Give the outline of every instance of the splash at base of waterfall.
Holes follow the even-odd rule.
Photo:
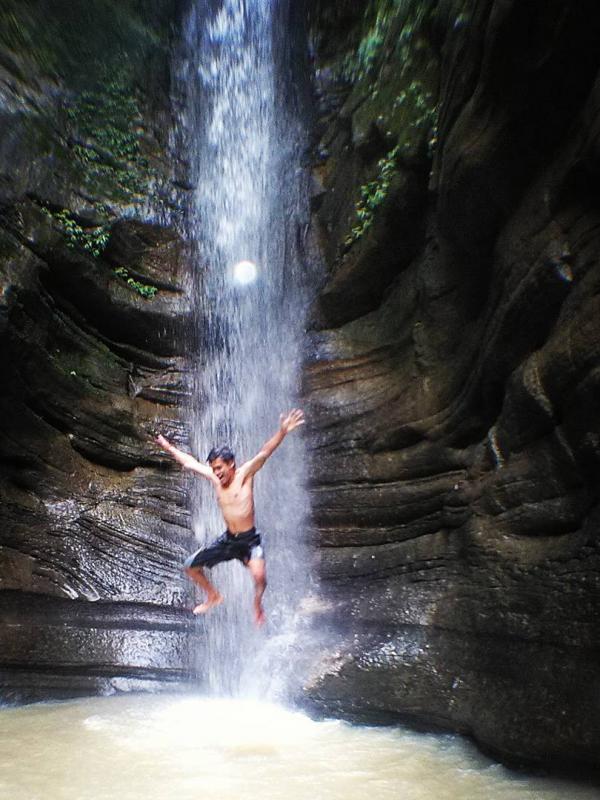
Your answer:
[[[261,701],[164,696],[122,696],[0,710],[0,796],[17,800],[100,800],[207,800],[362,800],[369,796],[381,800],[429,800],[442,797],[449,800],[591,800],[597,797],[597,789],[564,781],[516,775],[478,754],[471,745],[456,737],[413,733],[401,729],[358,727],[334,720],[315,721],[301,713]]]

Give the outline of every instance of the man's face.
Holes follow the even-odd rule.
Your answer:
[[[217,458],[210,463],[210,466],[213,472],[219,480],[222,486],[226,487],[230,484],[235,472],[235,461],[225,461],[221,458]]]

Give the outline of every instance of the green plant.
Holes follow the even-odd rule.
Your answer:
[[[342,76],[349,81],[355,81],[362,77],[370,71],[376,60],[386,35],[389,22],[389,13],[385,11],[379,11],[374,23],[362,37],[355,52],[347,54],[342,65]]]
[[[126,284],[144,298],[151,299],[159,292],[157,287],[149,284],[145,284],[138,281],[131,277],[127,269],[123,267],[116,267],[113,271],[116,276],[124,280]]]
[[[3,0],[0,4],[0,42],[3,52],[3,67],[6,67],[5,49],[16,53],[24,67],[24,78],[31,79],[31,66],[41,68],[44,72],[65,77],[70,85],[83,85],[97,74],[99,66],[110,62],[116,66],[126,57],[141,77],[149,54],[165,47],[172,21],[169,3],[161,3],[162,8],[148,15],[145,4],[135,0],[86,0],[82,2],[69,2],[65,0]]]
[[[65,111],[71,130],[72,150],[87,182],[101,181],[106,191],[117,199],[131,202],[146,192],[151,175],[148,160],[143,153],[143,138],[141,111],[133,88],[132,79],[127,70],[123,69],[116,74],[104,75],[95,88],[80,92]]]
[[[397,109],[405,104],[412,109],[413,118],[409,124],[409,128],[416,129],[428,129],[428,150],[430,157],[437,142],[437,107],[433,100],[432,92],[426,91],[421,81],[413,80],[408,87],[397,95],[393,103],[393,108]]]
[[[398,169],[397,160],[401,149],[397,144],[387,155],[378,162],[378,172],[376,178],[360,187],[360,199],[355,206],[355,216],[357,223],[352,228],[350,234],[343,240],[346,251],[355,242],[363,236],[372,226],[376,209],[382,204],[387,196],[392,178]]]
[[[432,13],[435,4],[428,0],[372,0],[367,9],[364,25],[368,25],[355,51],[346,55],[341,68],[342,77],[351,82],[359,80],[370,73],[380,59],[385,42],[393,28],[397,33],[392,45],[400,44],[403,62],[409,59],[409,47],[414,35],[426,17]]]
[[[59,212],[53,212],[43,205],[42,210],[58,227],[65,237],[67,246],[72,249],[81,249],[97,257],[102,253],[109,239],[110,234],[107,223],[86,228],[80,225],[68,209],[64,209]]]

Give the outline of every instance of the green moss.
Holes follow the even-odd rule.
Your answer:
[[[0,9],[0,43],[23,59],[34,62],[43,72],[61,76],[76,85],[85,85],[101,66],[111,62],[116,66],[125,58],[142,68],[143,61],[151,49],[167,46],[175,1],[153,5],[151,14],[140,0],[36,0],[3,0]]]
[[[138,281],[131,277],[127,269],[123,267],[118,267],[113,270],[115,275],[125,281],[126,284],[144,298],[151,299],[159,292],[157,287],[149,284],[145,284]]]
[[[380,0],[379,4],[372,1],[363,20],[364,36],[351,56],[354,60],[346,76],[351,79],[353,86],[347,105],[354,110],[352,114],[352,126],[353,140],[357,146],[379,138],[387,145],[388,151],[399,145],[403,159],[415,163],[431,157],[437,141],[436,129],[439,70],[438,49],[431,42],[436,33],[438,3],[434,0]],[[380,137],[372,136],[375,127]]]
[[[358,138],[368,136],[374,123],[390,148],[385,156],[377,162],[377,170],[373,178],[359,187],[359,198],[355,205],[355,214],[351,223],[350,233],[344,239],[342,249],[343,253],[364,236],[372,226],[378,209],[387,197],[393,176],[398,172],[401,163],[424,164],[432,157],[437,141],[437,107],[433,91],[428,88],[428,84],[402,73],[394,79],[381,84],[381,90],[373,93],[357,110],[353,118],[354,135]],[[433,76],[423,69],[424,80],[429,80],[431,85]]]
[[[114,200],[121,202],[134,202],[146,193],[151,176],[148,160],[143,152],[142,115],[135,92],[131,73],[123,67],[115,74],[109,75],[105,73],[93,88],[85,89],[74,96],[65,110],[74,155],[81,172],[82,181],[90,191],[101,191]]]
[[[402,48],[405,59],[409,59],[409,48],[415,35],[423,24],[435,11],[435,0],[371,0],[368,6],[363,19],[362,35],[356,48],[353,52],[346,54],[341,66],[342,77],[354,83],[369,75],[384,57],[386,49],[393,50],[398,46]]]
[[[143,84],[150,59],[156,59],[158,52],[166,60],[174,9],[177,0],[166,0],[149,8],[138,0],[83,0],[74,3],[70,0],[4,0],[0,9],[0,57],[4,58],[2,65],[20,79],[27,81],[49,73],[58,83],[64,102],[60,111],[50,102],[42,107],[33,122],[24,124],[35,129],[45,128],[42,135],[34,131],[39,149],[60,162],[73,184],[82,186],[87,195],[129,205],[141,199],[152,176],[144,148],[139,86]]]
[[[383,44],[389,22],[389,18],[386,12],[380,12],[377,16],[374,24],[362,38],[355,53],[347,55],[343,65],[343,75],[348,80],[355,80],[370,71],[376,61],[378,55]]]
[[[384,143],[388,153],[373,166],[367,167],[369,179],[359,187],[349,232],[341,244],[342,255],[367,234],[374,224],[378,210],[388,195],[392,179],[402,165],[410,165],[410,169],[427,170],[437,142],[437,98],[439,74],[439,64],[436,47],[431,44],[435,26],[436,0],[382,0],[371,3],[363,21],[363,36],[353,55],[353,62],[347,75],[354,84],[347,104],[352,110],[352,133],[354,145],[361,148],[366,159]]]

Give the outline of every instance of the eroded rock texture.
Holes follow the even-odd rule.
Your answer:
[[[465,2],[352,4],[314,3],[313,13],[320,126],[314,175],[314,206],[329,273],[315,308],[305,379],[312,430],[314,519],[324,593],[331,603],[321,622],[338,638],[307,686],[308,698],[322,708],[369,719],[400,719],[468,732],[489,749],[511,760],[597,765],[600,740],[600,547],[598,505],[600,340],[598,175],[599,171],[600,21],[594,3],[472,0]]]
[[[135,3],[30,3],[3,4],[0,49],[1,136],[0,151],[0,372],[0,677],[2,701],[151,686],[179,680],[188,674],[188,624],[182,610],[186,589],[179,565],[191,542],[182,474],[162,468],[166,463],[152,444],[147,430],[153,424],[184,438],[179,406],[187,390],[183,333],[189,318],[181,255],[182,243],[176,229],[178,191],[170,177],[176,168],[168,163],[167,138],[169,123],[168,41],[177,13],[177,3],[145,3],[142,17]]]

